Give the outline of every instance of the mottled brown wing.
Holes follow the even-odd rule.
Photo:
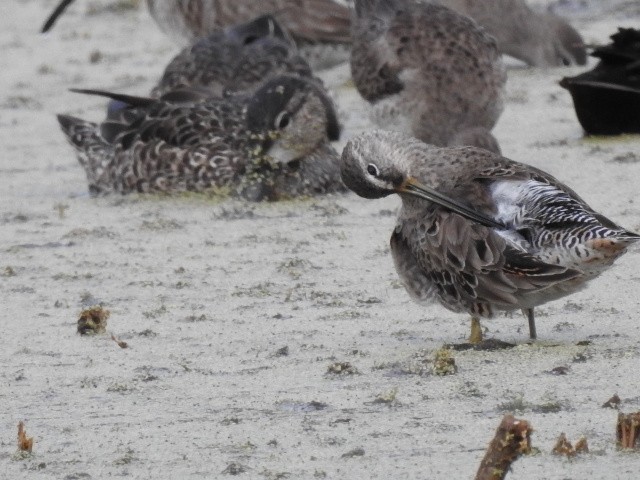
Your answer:
[[[172,146],[185,148],[214,143],[220,139],[231,143],[242,142],[246,137],[242,122],[244,105],[240,102],[232,103],[214,99],[193,104],[175,105],[167,102],[159,101],[144,112],[145,116],[123,129],[114,142],[120,144],[124,150],[128,149],[137,141],[148,142],[163,141]],[[240,134],[243,138],[235,138]]]
[[[483,316],[491,316],[493,307],[503,309],[519,308],[525,295],[577,276],[578,272],[559,266],[546,264],[537,260],[532,256],[510,245],[492,229],[474,223],[458,215],[438,207],[432,207],[420,218],[400,223],[396,228],[392,237],[391,247],[399,274],[413,297],[423,299],[425,291],[439,299],[448,308],[455,311],[464,311]]]
[[[258,42],[250,48],[245,48],[240,56],[235,61],[231,73],[231,81],[227,83],[225,94],[231,93],[236,94],[243,91],[253,91],[267,79],[282,74],[289,74],[307,78],[314,78],[309,64],[297,53],[296,48],[288,45],[277,39],[269,39]]]
[[[246,132],[242,131],[242,102],[232,103],[210,99],[193,104],[175,105],[158,100],[143,111],[139,110],[134,122],[119,126],[120,131],[112,141],[114,158],[110,166],[110,176],[115,182],[114,189],[123,193],[134,191],[197,191],[227,185],[244,170],[247,162],[247,154],[242,146],[246,139]]]
[[[353,40],[350,59],[351,73],[356,87],[363,98],[370,102],[375,102],[389,96],[400,92],[404,89],[404,85],[399,76],[403,67],[400,63],[396,52],[391,49],[387,35],[391,18],[371,18],[368,10],[363,5],[363,11],[356,10],[352,32]]]
[[[116,148],[114,159],[110,166],[111,172],[110,177],[114,179],[114,189],[122,193],[136,192],[160,192],[201,191],[216,187],[224,187],[234,181],[246,164],[246,158],[241,152],[234,150],[221,141],[214,141],[208,146],[199,145],[187,148],[176,147],[158,139],[143,141],[138,139],[126,150]]]
[[[317,42],[350,43],[350,13],[348,8],[332,0],[275,0],[253,1],[229,0],[201,0],[205,1],[217,1],[217,21],[220,26],[224,27],[265,14],[272,14],[296,39]]]
[[[235,92],[254,89],[267,78],[282,73],[289,73],[311,77],[311,70],[307,63],[299,56],[294,42],[270,16],[263,16],[253,20],[207,36],[181,51],[168,65],[159,83],[153,90],[153,95],[157,97],[170,90],[181,87],[202,87],[210,90],[210,96],[219,97],[230,91]]]
[[[181,51],[167,66],[158,84],[152,91],[152,96],[158,97],[176,88],[199,86],[209,88],[211,96],[221,97],[224,88],[230,80],[231,70],[228,65],[232,63],[240,53],[240,47],[229,42],[225,43],[223,34],[214,34],[199,41]]]

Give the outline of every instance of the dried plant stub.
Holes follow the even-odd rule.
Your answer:
[[[24,422],[20,421],[18,425],[18,449],[21,451],[31,453],[33,446],[33,437],[29,437],[26,435],[26,431],[24,427]]]
[[[572,444],[567,438],[565,433],[563,431],[560,435],[555,445],[552,450],[552,453],[556,455],[561,455],[569,457],[574,456],[576,452]]]
[[[578,453],[589,453],[589,449],[588,445],[587,438],[583,436],[578,441],[575,446],[575,452]]]
[[[570,458],[580,453],[588,453],[589,451],[588,445],[586,437],[582,436],[578,441],[574,447],[563,432],[560,435],[555,445],[552,450],[552,454],[566,456]]]
[[[516,419],[511,414],[505,415],[496,432],[495,436],[488,446],[485,456],[481,463],[478,471],[474,480],[503,480],[506,476],[511,467],[511,464],[521,456],[531,451],[531,434],[533,430],[529,423],[525,420]]]
[[[93,335],[106,332],[107,320],[110,314],[109,310],[104,309],[101,305],[96,305],[82,311],[77,323],[78,324],[77,331],[82,335]]]
[[[638,412],[627,414],[620,412],[618,416],[616,432],[617,434],[617,442],[620,447],[624,449],[634,449],[638,448],[638,441],[640,437],[640,412]]]

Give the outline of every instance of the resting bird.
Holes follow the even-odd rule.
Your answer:
[[[58,116],[61,127],[86,172],[90,191],[93,195],[109,193],[201,191],[218,188],[256,201],[272,200],[340,191],[344,189],[339,172],[339,157],[328,142],[329,120],[335,117],[335,112],[328,112],[325,94],[314,82],[294,76],[281,76],[269,80],[251,96],[236,96],[224,99],[202,99],[198,91],[175,91],[160,99],[142,98],[97,91],[79,91],[83,93],[101,94],[116,100],[106,121],[99,125],[65,115]]]
[[[428,143],[444,146],[466,139],[495,151],[500,151],[497,143],[490,132],[502,112],[506,74],[494,39],[469,18],[440,5],[418,3],[413,0],[356,0],[352,23],[351,71],[354,82],[361,96],[373,105],[375,122],[383,128],[407,132]],[[469,130],[474,130],[473,134],[465,134]]]
[[[298,40],[314,43],[320,42],[349,43],[349,9],[334,0],[153,0],[147,0],[147,6],[153,18],[163,31],[183,39],[187,43],[232,25],[250,20],[260,15],[269,14],[276,16],[279,22]],[[42,27],[43,33],[51,29],[59,17],[74,0],[62,0]]]
[[[529,8],[524,0],[436,0],[434,1],[472,18],[496,39],[498,48],[501,52],[523,61],[531,66],[542,67],[577,65],[585,65],[587,58],[585,44],[579,33],[565,20],[551,13],[538,13]]]
[[[397,132],[371,131],[351,139],[342,152],[341,171],[345,185],[362,197],[374,199],[397,193],[403,201],[391,240],[391,250],[397,271],[407,290],[414,299],[424,302],[436,299],[450,311],[471,313],[473,324],[471,341],[481,341],[480,317],[492,317],[496,311],[522,310],[528,317],[531,338],[536,339],[534,307],[578,291],[609,267],[640,236],[621,227],[592,209],[571,189],[543,171],[474,147],[438,148]]]
[[[262,1],[240,0],[147,0],[149,11],[162,30],[187,43],[221,29],[266,13],[274,14],[293,35],[296,40],[306,44],[328,43],[341,45],[350,43],[349,29],[350,25],[348,8],[333,0],[272,0]],[[568,22],[551,13],[539,13],[531,10],[523,0],[431,0],[472,18],[496,38],[500,51],[523,61],[532,66],[546,67],[578,64],[583,66],[586,62],[586,51],[582,37]],[[48,31],[72,0],[62,0],[43,26],[42,31]]]
[[[309,65],[298,53],[296,45],[285,30],[269,14],[212,34],[197,41],[192,45],[184,49],[170,62],[157,86],[152,90],[152,96],[158,97],[174,89],[196,88],[209,90],[211,96],[221,97],[228,94],[251,93],[262,83],[269,78],[282,74],[291,74],[309,78],[314,78]],[[318,84],[323,83],[317,78]]]

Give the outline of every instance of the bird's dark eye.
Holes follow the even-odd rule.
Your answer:
[[[376,165],[372,164],[369,164],[367,167],[367,172],[371,175],[375,177],[376,177],[379,175],[379,171]]]
[[[284,111],[277,115],[274,123],[277,129],[283,129],[285,128],[289,125],[290,121],[290,117],[288,113],[289,112]]]
[[[562,58],[561,56],[561,60],[564,66],[571,66],[571,60],[568,58],[563,56]]]

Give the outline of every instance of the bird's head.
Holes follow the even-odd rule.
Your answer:
[[[360,196],[371,199],[383,197],[393,193],[401,193],[405,187],[405,183],[411,179],[409,163],[404,154],[405,149],[413,143],[422,143],[401,133],[377,130],[373,130],[362,134],[350,140],[346,145],[342,153],[341,170],[343,181],[347,187]]]
[[[413,169],[419,169],[423,172],[427,169],[441,169],[447,160],[447,155],[459,150],[433,147],[402,133],[377,130],[373,130],[362,134],[350,140],[343,150],[341,164],[342,179],[346,186],[360,196],[370,199],[380,198],[395,193],[400,194],[406,201],[426,201],[437,204],[466,218],[492,228],[505,228],[502,224],[446,193],[442,193],[432,186],[426,185],[412,174]]]
[[[328,140],[338,139],[340,129],[333,104],[323,88],[315,80],[289,75],[282,75],[272,79],[255,92],[247,105],[247,127],[260,141],[261,154],[271,158],[274,163],[285,164],[302,159]]]

